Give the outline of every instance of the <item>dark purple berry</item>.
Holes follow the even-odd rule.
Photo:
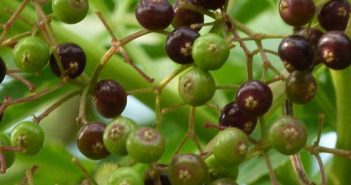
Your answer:
[[[313,99],[317,92],[317,83],[315,79],[310,71],[295,71],[291,73],[286,81],[286,94],[289,99],[290,100],[295,103],[302,104],[303,104],[307,103]]]
[[[252,117],[257,117],[262,115],[268,111],[272,104],[273,99],[273,95],[271,90],[269,86],[260,81],[255,80],[251,80],[246,82],[242,84],[237,93],[236,97],[236,101],[240,110],[241,111],[245,114]]]
[[[200,24],[204,23],[204,15],[202,14],[186,8],[182,7],[182,3],[179,2],[185,2],[194,5],[196,4],[196,0],[187,0],[185,1],[181,0],[177,0],[173,7],[174,11],[174,17],[172,22],[172,26],[175,28],[179,28],[180,27],[185,26],[189,27],[194,24]],[[196,29],[197,31],[201,28],[200,27]]]
[[[0,58],[0,83],[2,83],[3,79],[4,79],[6,74],[6,69],[7,71],[5,63],[1,57]]]
[[[159,185],[171,185],[170,181],[169,180],[168,175],[166,173],[162,173],[158,176],[160,177],[153,177],[155,178],[159,178],[159,182],[161,182],[161,184]],[[148,178],[145,178],[144,183],[144,185],[157,185],[158,179],[154,179],[150,177],[146,177]]]
[[[232,102],[228,104],[222,109],[219,121],[220,126],[225,127],[236,127],[242,130],[247,134],[251,134],[254,130],[257,122],[257,118],[253,118],[246,115],[241,112],[236,102]]]
[[[299,70],[305,70],[309,69],[312,65],[314,60],[314,56],[315,54],[313,48],[307,39],[301,36],[297,35],[292,35],[282,40],[279,46],[278,51],[280,57],[283,62],[287,65],[291,65],[294,69]]]
[[[64,72],[63,76],[66,77],[73,79],[79,76],[84,70],[86,63],[86,57],[85,53],[81,47],[73,43],[65,43],[57,46],[56,50],[59,58],[61,62]],[[58,65],[55,57],[53,53],[52,53],[50,57],[50,66],[52,71],[55,75],[60,77],[62,75],[60,69]]]
[[[318,52],[324,64],[329,67],[336,70],[339,70],[347,68],[351,63],[351,42],[348,36],[342,32],[340,31],[331,31],[322,36],[318,44]]]
[[[173,19],[174,13],[172,5],[166,0],[140,0],[136,8],[135,13],[137,21],[145,28],[149,30],[155,31],[156,30],[162,30],[169,26],[171,23]]]
[[[91,122],[81,127],[77,135],[77,144],[79,151],[83,154],[88,158],[95,160],[102,159],[106,157],[110,154],[105,147],[103,141],[103,134],[106,126],[103,124],[99,122]]]
[[[318,20],[321,26],[325,29],[329,31],[336,30],[341,30],[339,31],[345,30],[346,27],[348,22],[350,11],[350,3],[346,0],[331,0],[322,7],[318,14]]]
[[[198,0],[198,1],[202,7],[206,8],[204,9],[209,9],[214,10],[220,8],[222,8],[224,6],[225,2],[225,0]]]
[[[93,99],[97,110],[100,114],[104,116],[104,117],[111,118],[115,117],[121,114],[125,108],[127,103],[127,95],[123,87],[118,83],[112,80],[102,80],[97,83],[97,84],[95,88],[94,95]]]
[[[171,59],[177,63],[182,64],[187,64],[192,63],[194,62],[191,54],[192,48],[193,43],[195,40],[199,35],[199,33],[189,27],[180,27],[169,34],[167,38],[165,48],[168,55]]]
[[[315,28],[311,28],[307,29],[308,28],[304,28],[302,29],[295,34],[305,37],[308,40],[312,46],[314,50],[314,59],[313,66],[315,66],[322,63],[322,61],[318,54],[317,50],[317,46],[320,38],[322,37],[324,33],[320,30]]]
[[[279,7],[279,12],[282,19],[289,25],[297,27],[302,26],[309,22],[313,16],[315,12],[315,5],[313,1],[314,0],[280,0]]]

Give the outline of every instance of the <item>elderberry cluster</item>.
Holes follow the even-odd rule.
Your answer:
[[[227,102],[225,106],[219,108],[218,124],[212,125],[218,129],[217,133],[206,146],[206,150],[202,151],[202,143],[198,142],[194,126],[195,108],[210,103],[219,87],[211,72],[220,69],[229,59],[230,51],[234,47],[233,40],[242,42],[225,10],[228,0],[176,0],[173,5],[167,0],[139,0],[135,8],[135,19],[146,31],[167,34],[164,49],[169,59],[185,69],[178,73],[178,93],[183,104],[190,106],[189,127],[185,140],[179,142],[180,146],[166,165],[159,162],[166,150],[167,136],[161,133],[158,123],[156,127],[140,125],[122,114],[128,103],[128,92],[121,83],[114,80],[100,78],[99,73],[108,59],[100,62],[91,77],[77,93],[90,100],[97,113],[108,120],[108,125],[101,120],[87,120],[84,110],[77,119],[80,128],[76,135],[76,145],[81,154],[92,160],[102,160],[112,155],[122,158],[126,157],[132,161],[132,165],[123,165],[109,173],[106,185],[236,185],[240,165],[249,157],[250,151],[254,147],[264,153],[272,147],[282,154],[293,155],[301,151],[307,144],[308,132],[304,123],[292,114],[291,102],[297,104],[306,104],[314,98],[317,92],[317,82],[312,72],[323,65],[333,70],[342,70],[351,65],[351,40],[345,33],[349,19],[350,5],[347,0],[331,0],[317,8],[313,0],[279,0],[279,11],[281,18],[288,24],[294,27],[294,33],[284,38],[279,45],[277,54],[284,64],[286,75],[280,74],[285,87],[287,102],[284,115],[271,126],[267,140],[256,141],[251,135],[255,130],[258,120],[269,112],[273,103],[273,93],[268,81],[253,79],[252,75],[235,89],[234,100]],[[60,78],[63,83],[69,83],[80,78],[87,78],[85,72],[88,58],[83,48],[77,44],[70,42],[57,43],[51,38],[34,33],[19,40],[13,45],[13,62],[20,72],[26,74],[39,74],[46,66],[50,67],[52,74]],[[43,148],[45,137],[38,120],[19,122],[12,130],[10,136],[0,131],[0,155],[4,158],[0,164],[1,169],[9,168],[15,162],[15,152],[24,155],[36,155]],[[52,0],[53,18],[67,24],[74,24],[83,20],[89,12],[89,0]],[[211,15],[223,27],[224,33],[213,31],[200,31],[206,26],[205,15]],[[198,146],[199,152],[182,153],[181,149],[186,139],[193,139]],[[8,73],[7,64],[0,56],[0,84]],[[116,53],[123,49],[123,42],[113,38],[114,45],[110,48]],[[152,84],[152,92],[160,99],[163,86]],[[320,28],[312,27],[313,17],[317,17]],[[2,117],[3,109],[0,103],[0,113]],[[86,103],[81,103],[83,111]],[[253,57],[246,52],[247,58]],[[233,39],[227,36],[234,34]],[[80,101],[86,101],[83,97]]]

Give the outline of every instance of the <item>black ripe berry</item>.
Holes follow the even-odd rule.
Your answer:
[[[155,31],[158,30],[162,30],[169,26],[171,23],[173,19],[174,15],[174,11],[172,5],[166,0],[140,0],[136,8],[135,13],[137,21],[145,28],[149,30]]]
[[[334,30],[341,30],[339,31],[345,30],[346,27],[348,22],[350,11],[350,5],[348,1],[346,0],[331,0],[323,6],[318,15],[318,20],[321,26],[325,29],[329,31]]]
[[[196,0],[187,0],[185,1],[181,0],[177,0],[173,7],[174,9],[174,17],[172,22],[172,26],[175,28],[178,28],[182,26],[186,26],[189,27],[194,24],[202,24],[204,21],[204,15],[200,13],[194,11],[183,7],[181,2],[185,2],[194,5],[196,4]],[[197,30],[198,30],[201,28],[199,27]]]
[[[198,1],[202,7],[206,8],[204,9],[209,9],[214,10],[220,8],[222,8],[224,6],[225,2],[225,0],[198,0]]]
[[[247,134],[251,134],[254,130],[257,122],[257,118],[253,118],[246,115],[241,112],[236,102],[232,102],[230,103],[229,103],[222,109],[219,121],[220,126],[225,127],[236,127],[242,130]]]
[[[102,159],[106,157],[110,154],[106,149],[103,142],[103,134],[106,126],[103,124],[99,122],[91,122],[81,127],[77,135],[77,140],[76,140],[79,151],[83,154],[88,158],[95,160]]]
[[[313,16],[315,12],[315,5],[313,1],[314,0],[280,0],[279,7],[279,12],[282,19],[288,24],[292,26],[299,27],[304,25],[310,21]]]
[[[301,36],[297,35],[292,35],[282,40],[279,46],[278,51],[280,57],[286,66],[292,66],[294,69],[299,70],[306,70],[308,69],[313,65],[315,53],[312,46],[309,41],[305,38]]]
[[[158,182],[162,183],[159,185],[172,185],[169,180],[167,173],[161,173],[160,175],[152,178],[150,177],[145,178],[144,183],[144,185],[155,185],[159,184]]]
[[[66,77],[73,79],[79,76],[84,70],[86,63],[86,57],[85,53],[81,47],[73,43],[66,43],[58,45],[56,50],[59,58],[61,62],[64,72],[63,76]],[[50,59],[50,66],[52,71],[55,75],[60,77],[62,74],[58,65],[55,57],[54,54],[51,54]]]
[[[127,103],[127,95],[123,87],[118,83],[112,80],[102,80],[97,83],[97,84],[95,88],[94,95],[94,97],[93,97],[96,108],[99,113],[105,117],[110,118],[115,117],[121,114],[125,108]]]
[[[316,47],[320,38],[322,37],[324,33],[320,30],[316,28],[303,28],[296,33],[296,34],[306,38],[310,43],[314,47]]]
[[[323,36],[321,38],[319,41],[317,49],[323,63],[327,66],[333,69],[338,70],[344,69],[350,65],[351,63],[351,41],[347,35],[340,31],[332,31],[327,33]]]
[[[271,90],[269,86],[260,81],[255,80],[251,80],[246,82],[242,84],[237,93],[236,97],[236,101],[240,110],[245,114],[252,117],[257,117],[262,115],[268,111],[272,104],[273,99],[273,95]]]
[[[0,82],[1,84],[6,74],[6,69],[7,71],[5,63],[1,57],[0,58]]]
[[[186,64],[193,63],[193,59],[191,54],[192,48],[193,43],[195,40],[199,35],[199,33],[189,27],[181,27],[177,29],[176,29],[168,35],[166,42],[165,48],[168,55],[174,62],[181,64]]]
[[[171,162],[168,167],[168,173],[170,181],[172,185],[203,185],[203,183],[207,180],[208,176],[208,169],[206,165],[202,159],[198,156],[194,154],[178,154],[173,157],[173,158]]]
[[[286,81],[286,94],[289,99],[290,100],[295,103],[302,104],[303,104],[307,103],[313,99],[317,92],[317,83],[315,79],[310,71],[295,71],[291,73]]]

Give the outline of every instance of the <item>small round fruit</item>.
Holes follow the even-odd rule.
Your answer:
[[[305,104],[309,102],[313,99],[317,92],[317,83],[314,77],[310,71],[295,71],[289,74],[289,76],[285,83],[286,83],[286,94],[289,99],[290,100],[295,103],[301,104]]]
[[[6,65],[2,58],[0,56],[0,84],[1,84],[5,77],[6,73],[7,70]]]
[[[307,130],[303,123],[299,120],[291,116],[284,116],[272,125],[269,135],[272,146],[277,150],[282,153],[288,155],[296,154],[297,153],[305,146],[307,142],[308,134]]]
[[[137,125],[134,121],[128,118],[121,116],[111,122],[106,128],[104,132],[103,139],[104,144],[107,150],[113,154],[120,155],[125,155],[127,154],[126,143],[128,137],[130,133],[136,129]]]
[[[57,49],[58,56],[62,65],[64,72],[63,76],[66,77],[73,79],[79,76],[84,70],[86,63],[86,57],[85,53],[81,47],[73,43],[65,43],[57,46],[56,51]],[[56,76],[60,77],[62,74],[55,58],[54,54],[52,53],[50,57],[50,64],[51,70]]]
[[[87,124],[82,126],[79,131],[77,135],[77,140],[76,138],[77,146],[78,148],[81,153],[88,158],[95,160],[106,158],[110,154],[106,148],[105,147],[103,141],[103,134],[106,126],[102,123],[98,122],[91,122]]]
[[[337,70],[341,70],[347,68],[351,63],[351,41],[347,35],[342,32],[338,31],[331,31],[322,36],[319,41],[317,49],[321,59],[325,65],[329,67],[330,68]]]
[[[128,154],[138,162],[145,163],[150,163],[155,162],[160,159],[165,149],[165,141],[161,134],[156,130],[152,128],[144,127],[146,128],[140,128],[132,132],[129,136],[127,140],[127,148]]]
[[[239,169],[237,165],[233,165],[227,166],[223,165],[217,161],[213,154],[211,155],[205,159],[205,162],[208,168],[209,172],[210,180],[215,180],[220,178],[224,178],[237,179],[239,173]]]
[[[249,146],[249,141],[247,136],[244,132],[237,128],[228,128],[224,130],[219,132],[215,137],[215,143],[213,146],[213,153],[216,159],[220,164],[225,165],[237,165],[241,163],[245,158],[247,154]]]
[[[169,34],[166,41],[165,48],[168,56],[175,62],[179,64],[189,64],[194,62],[191,54],[193,42],[199,35],[199,33],[189,27],[181,27],[177,29],[176,29]]]
[[[281,59],[284,63],[287,63],[297,70],[307,70],[313,65],[315,53],[312,46],[309,41],[305,38],[301,36],[297,35],[292,35],[282,40],[279,46],[278,51],[279,55]]]
[[[45,137],[44,131],[42,129],[38,124],[29,121],[25,121],[18,124],[14,127],[11,133],[11,145],[15,147],[20,147],[23,149],[19,152],[25,155],[34,155],[38,153],[41,149],[44,143]]]
[[[210,185],[237,185],[237,183],[233,180],[229,178],[222,178],[220,179],[219,179],[211,183],[213,184]]]
[[[224,38],[214,33],[208,33],[197,38],[194,43],[193,45],[192,52],[192,56],[197,66],[205,70],[214,70],[218,69],[223,66],[223,65],[229,57],[230,51],[229,45],[227,43],[224,39]]]
[[[52,5],[52,9],[55,16],[60,20],[65,23],[72,24],[77,23],[84,19],[86,16],[88,12],[89,8],[89,4],[88,0],[53,0]]]
[[[224,0],[198,0],[199,4],[206,9],[216,10],[217,9],[222,8],[225,4],[226,1]]]
[[[32,73],[40,72],[45,66],[48,62],[50,54],[50,49],[48,45],[45,41],[38,37],[32,36],[23,39],[18,42],[13,50],[14,60],[15,65],[23,72]]]
[[[177,0],[173,7],[174,11],[174,17],[172,22],[172,26],[175,28],[184,27],[182,26],[190,27],[191,25],[198,24],[203,24],[204,22],[204,15],[195,11],[188,9],[183,7],[181,2],[185,2],[196,6],[196,0],[187,0],[185,1],[181,0]],[[199,26],[196,30],[198,31],[202,28],[200,27]]]
[[[260,81],[254,80],[250,80],[241,85],[241,86],[238,91],[236,97],[236,101],[238,105],[240,111],[241,111],[245,114],[251,117],[256,117],[260,116],[264,114],[268,111],[272,104],[273,100],[273,94],[269,86]]]
[[[306,38],[310,43],[312,46],[313,47],[315,48],[318,44],[319,39],[323,36],[324,33],[320,30],[316,28],[304,28],[302,29],[296,33],[296,34]]]
[[[117,116],[121,114],[125,108],[127,104],[127,95],[124,89],[120,84],[115,81],[111,80],[102,80],[97,83],[95,88],[93,100],[96,108],[99,113],[105,117],[110,118],[116,117]]]
[[[329,31],[335,30],[339,30],[341,31],[345,30],[349,19],[350,9],[350,3],[346,0],[332,0],[323,5],[323,6],[319,12],[318,15],[318,20],[321,26],[325,29]]]
[[[202,105],[206,103],[212,98],[214,94],[216,89],[214,80],[210,73],[197,67],[194,67],[189,70],[183,74],[179,77],[178,90],[179,94],[183,100],[187,103],[191,105],[198,106]]]
[[[298,27],[307,24],[312,18],[315,12],[315,5],[313,0],[280,0],[279,5],[279,12],[282,19],[288,24],[292,26]]]
[[[230,102],[222,109],[221,114],[219,118],[219,122],[220,126],[227,127],[234,127],[238,128],[242,130],[247,134],[250,135],[254,130],[256,126],[257,122],[257,118],[255,117],[253,118],[244,114],[240,111],[238,106],[236,102]]]
[[[15,160],[15,153],[11,151],[2,151],[1,153],[4,157],[6,164],[6,169],[10,167],[11,167]],[[4,133],[0,132],[0,147],[11,146],[10,139],[8,135]],[[0,169],[4,168],[2,166],[1,167],[2,163],[0,163]]]
[[[208,175],[208,170],[206,165],[202,159],[198,156],[194,154],[178,154],[173,157],[173,158],[171,162],[168,167],[168,171],[169,179],[172,185],[203,185],[204,183],[207,179],[209,174]]]
[[[169,0],[140,0],[136,8],[135,13],[136,18],[140,25],[149,30],[153,31],[162,30],[168,27],[171,23],[173,19],[174,15],[174,11],[172,5],[167,1]]]
[[[107,185],[144,185],[143,180],[143,176],[140,174],[134,169],[130,167],[121,167],[114,171],[109,178]]]

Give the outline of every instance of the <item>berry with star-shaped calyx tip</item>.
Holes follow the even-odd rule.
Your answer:
[[[350,9],[350,3],[346,0],[332,0],[323,5],[318,14],[318,21],[323,28],[329,31],[336,30],[342,31],[345,30],[349,19]]]
[[[256,126],[257,122],[257,118],[253,118],[242,113],[239,108],[236,102],[230,102],[222,109],[219,121],[220,126],[227,127],[236,127],[242,130],[247,134],[251,134],[254,130]]]
[[[281,153],[288,155],[292,155],[297,153],[306,145],[308,136],[308,132],[306,128],[303,123],[299,120],[291,116],[284,116],[281,118],[273,124],[270,130],[269,135],[270,140],[273,147]]]
[[[26,155],[34,155],[38,153],[41,149],[44,143],[45,137],[43,129],[37,124],[33,122],[27,121],[18,124],[14,127],[11,133],[11,145],[15,147],[21,147],[20,153]]]
[[[202,159],[198,156],[194,154],[178,154],[173,157],[173,158],[168,167],[168,171],[169,179],[172,185],[203,185],[203,183],[207,180],[208,176],[208,169],[206,165]]]
[[[340,31],[331,31],[322,36],[320,39],[317,47],[319,55],[324,64],[328,67],[337,70],[341,70],[347,68],[351,63],[351,41],[349,37],[344,33]]]
[[[85,68],[86,62],[86,56],[84,51],[81,47],[76,44],[72,43],[65,43],[57,46],[56,50],[63,69],[63,76],[72,79],[76,78],[82,74]],[[52,53],[50,57],[50,66],[51,70],[56,76],[60,77],[62,74],[58,65],[54,54]]]
[[[160,159],[165,149],[165,141],[163,137],[160,133],[160,132],[152,128],[144,127],[145,128],[140,128],[132,132],[129,136],[127,140],[127,145],[126,143],[128,155],[130,155],[132,158],[141,163],[150,163],[155,162]]]
[[[181,2],[184,2],[183,0],[177,0],[173,7],[174,11],[174,17],[172,22],[172,26],[175,28],[183,27],[184,26],[189,27],[192,25],[197,24],[203,24],[204,22],[204,15],[200,13],[183,7]],[[196,6],[196,0],[186,0],[185,2],[191,4]],[[199,31],[201,28],[202,27],[197,27],[195,30]]]
[[[293,102],[296,103],[301,104],[305,104],[312,100],[316,94],[317,92],[317,83],[313,75],[310,71],[295,71],[289,74],[289,76],[285,83],[286,83],[285,89],[287,97]]]
[[[257,80],[250,80],[241,85],[237,93],[236,97],[236,101],[238,105],[240,111],[241,111],[245,114],[251,117],[256,117],[260,116],[264,114],[268,111],[272,104],[273,100],[273,94],[269,86],[262,82]]]
[[[292,35],[282,40],[279,46],[278,51],[279,56],[284,63],[287,63],[297,70],[308,70],[313,65],[315,53],[313,49],[312,44],[305,38],[301,36],[297,35]]]
[[[79,151],[85,156],[90,159],[97,160],[105,158],[110,155],[109,151],[105,148],[103,141],[103,134],[106,126],[102,123],[98,122],[90,122],[85,125],[82,126],[78,132],[76,141]]]
[[[280,0],[279,5],[279,12],[282,19],[289,25],[297,27],[302,26],[308,23],[312,18],[315,12],[315,3],[311,0]]]
[[[237,165],[241,163],[245,158],[247,154],[249,146],[249,141],[247,135],[241,130],[237,128],[231,127],[233,128],[227,128],[224,130],[219,132],[214,138],[215,142],[213,146],[213,151],[212,151],[215,158],[219,163],[226,166],[233,165]]]
[[[128,118],[121,116],[112,121],[106,128],[104,132],[103,138],[104,144],[107,150],[113,154],[120,155],[125,155],[127,154],[126,143],[128,137],[130,133],[136,129],[137,125],[134,121]]]
[[[199,33],[193,29],[192,29],[188,27],[180,27],[171,32],[168,36],[166,41],[165,48],[168,56],[175,62],[181,64],[189,64],[194,62],[191,54],[193,42],[199,35]]]
[[[214,94],[216,89],[215,85],[215,81],[210,73],[202,69],[197,67],[194,67],[187,71],[179,77],[178,90],[180,97],[187,103],[194,106],[200,106],[206,103],[212,98]]]

